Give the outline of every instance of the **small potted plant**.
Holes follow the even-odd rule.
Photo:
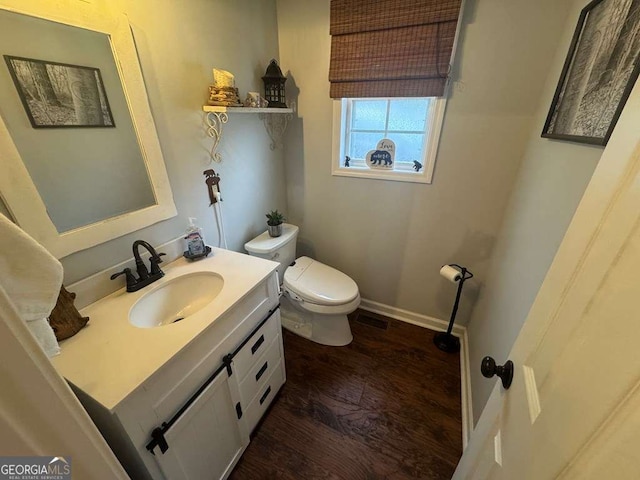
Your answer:
[[[282,225],[285,220],[284,215],[276,210],[274,210],[269,213],[265,214],[268,220],[267,223],[269,235],[272,237],[279,237],[282,233]]]

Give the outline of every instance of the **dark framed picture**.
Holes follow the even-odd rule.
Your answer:
[[[640,0],[593,0],[582,10],[550,109],[542,133],[542,137],[600,145],[606,145],[638,76],[640,69]]]
[[[21,100],[33,128],[115,127],[101,75],[99,69],[88,67],[6,55],[4,57]]]

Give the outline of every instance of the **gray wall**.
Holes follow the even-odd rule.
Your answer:
[[[329,98],[328,67],[330,48],[329,25],[329,0],[310,2],[277,0],[281,67],[291,72],[288,93],[298,101],[299,115],[288,132],[285,147],[288,202],[290,219],[301,226],[300,250],[344,271],[357,282],[364,298],[427,315],[448,319],[456,289],[437,274],[444,263],[455,262],[468,266],[480,281],[484,279],[508,198],[523,154],[551,58],[555,52],[567,12],[569,2],[554,0],[469,0],[465,10],[463,32],[454,71],[456,81],[446,111],[433,184],[425,185],[331,176],[332,102]],[[475,279],[467,284],[459,318],[459,323],[466,323],[478,284]]]
[[[531,131],[523,162],[517,178],[487,275],[482,281],[481,292],[468,329],[470,353],[472,393],[475,422],[479,417],[495,382],[481,376],[479,368],[482,357],[491,355],[500,363],[506,360],[580,200],[602,153],[603,148],[539,138],[580,11],[585,2],[580,0],[573,4],[555,53]]]
[[[221,144],[223,163],[210,165],[208,153],[212,142],[205,134],[202,109],[207,97],[207,86],[212,83],[212,67],[222,68],[234,72],[241,95],[248,91],[263,90],[260,78],[270,59],[279,56],[275,2],[243,0],[230,1],[190,0],[186,2],[139,0],[123,0],[121,9],[127,12],[134,34],[149,98],[178,212],[177,217],[62,259],[67,284],[87,276],[131,257],[131,243],[141,237],[156,246],[183,233],[188,224],[187,216],[197,217],[208,243],[217,245],[218,237],[213,211],[209,204],[203,173],[205,169],[214,168],[222,177],[221,186],[224,199],[222,206],[229,248],[241,251],[244,242],[265,229],[265,211],[277,208],[286,211],[286,204],[282,150],[271,151],[267,134],[261,121],[254,115],[230,115]],[[110,4],[116,11],[119,7],[114,2]]]
[[[131,211],[153,205],[155,201],[119,78],[109,41],[106,35],[19,14],[0,10],[0,54],[99,68],[116,127],[92,128],[54,128],[34,129],[31,125],[4,60],[0,60],[0,112],[28,171],[47,207],[47,211],[58,231],[63,232]]]

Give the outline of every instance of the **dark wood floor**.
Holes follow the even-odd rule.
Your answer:
[[[390,319],[386,330],[363,323],[354,317],[371,314],[357,311],[350,318],[354,341],[347,347],[327,347],[316,344],[285,331],[284,336],[287,381],[270,411],[255,432],[251,443],[232,475],[232,479],[396,479],[450,479],[461,454],[461,417],[459,356],[440,352],[432,343],[432,331]]]

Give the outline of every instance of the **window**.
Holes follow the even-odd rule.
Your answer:
[[[332,171],[334,175],[412,182],[431,183],[445,107],[448,86],[451,80],[451,70],[461,19],[462,0],[404,0],[391,2],[370,0],[330,0],[330,24],[331,46],[329,67],[330,97],[334,99],[333,147]]]
[[[337,175],[425,183],[431,183],[441,125],[443,117],[445,100],[441,98],[430,97],[426,98],[392,98],[344,99],[335,101],[334,112],[334,147],[333,174]],[[367,154],[376,150],[381,139],[391,139],[395,144],[395,160],[392,168],[386,169],[370,168],[366,161]],[[348,167],[345,158],[349,157]]]

